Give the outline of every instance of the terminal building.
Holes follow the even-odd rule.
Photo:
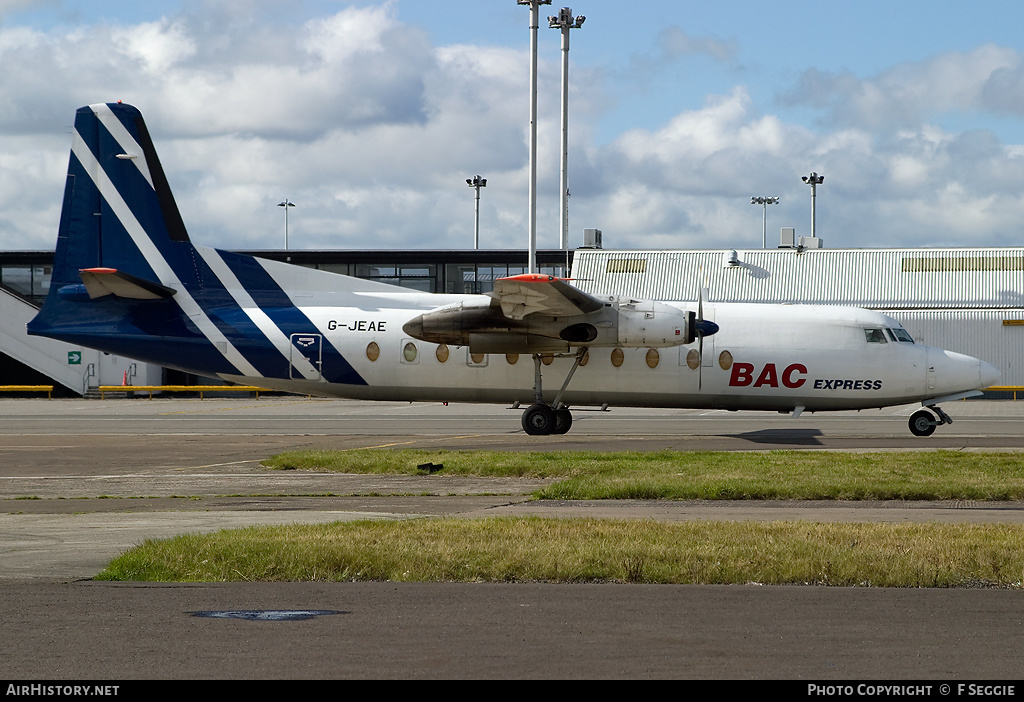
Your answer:
[[[1002,372],[1000,386],[1024,386],[1024,248],[892,249],[825,250],[818,239],[805,237],[787,242],[784,231],[783,245],[776,249],[728,250],[633,251],[600,249],[600,234],[587,238],[592,246],[571,251],[545,250],[537,252],[538,270],[559,276],[570,273],[577,286],[589,293],[671,301],[736,302],[796,304],[851,305],[881,311],[899,320],[918,342],[975,356],[995,365]],[[136,385],[187,384],[197,381],[176,372],[39,337],[27,337],[25,327],[48,292],[52,252],[0,252],[0,384],[54,384],[70,395],[85,395],[91,387],[126,383]],[[487,293],[497,278],[526,272],[527,252],[518,250],[286,251],[244,251],[266,258],[430,292]],[[802,341],[793,339],[794,350]]]

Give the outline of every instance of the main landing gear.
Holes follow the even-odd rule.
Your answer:
[[[936,427],[942,424],[952,424],[952,419],[938,407],[933,405],[928,408],[935,412],[935,416],[926,409],[919,410],[910,417],[909,424],[910,431],[917,436],[929,436],[934,432]]]
[[[579,347],[575,356],[575,361],[554,401],[549,405],[543,402],[541,371],[541,354],[533,354],[535,369],[534,394],[534,403],[525,410],[522,416],[522,425],[525,432],[531,435],[565,434],[572,426],[572,416],[567,406],[561,404],[561,398],[573,375],[587,354],[587,347]]]
[[[572,426],[572,415],[568,408],[555,409],[545,404],[536,403],[532,405],[525,410],[522,416],[522,425],[527,434],[536,435],[565,434]]]

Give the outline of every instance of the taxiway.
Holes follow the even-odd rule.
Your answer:
[[[340,476],[268,471],[259,462],[275,452],[303,448],[413,448],[707,450],[917,450],[934,448],[1017,451],[1024,449],[1024,403],[966,401],[946,407],[956,422],[926,439],[910,436],[905,423],[913,408],[799,417],[752,413],[635,410],[579,411],[571,434],[561,437],[527,437],[519,427],[519,412],[494,407],[310,400],[273,397],[260,399],[154,400],[0,400],[0,620],[5,622],[0,647],[6,678],[459,677],[903,678],[1016,677],[1023,663],[1021,590],[906,591],[807,587],[704,587],[522,584],[514,585],[357,583],[211,584],[111,584],[88,580],[111,558],[145,538],[260,523],[514,514],[667,519],[770,519],[997,522],[1024,522],[1024,505],[1014,503],[538,502],[528,498],[540,481],[465,479],[442,476]],[[339,611],[300,622],[198,619],[194,611],[282,610],[298,608]]]

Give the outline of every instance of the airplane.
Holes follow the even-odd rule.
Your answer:
[[[908,422],[912,433],[925,437],[952,420],[938,404],[979,394],[998,379],[998,369],[976,358],[916,343],[897,320],[881,313],[853,307],[705,302],[701,291],[694,302],[643,300],[586,293],[566,279],[534,273],[501,278],[487,294],[426,293],[197,245],[191,243],[140,110],[121,102],[89,105],[77,110],[50,291],[28,332],[228,382],[312,395],[370,400],[506,403],[522,407],[522,429],[529,435],[564,434],[572,426],[571,406],[616,406],[776,411],[797,416],[804,412],[854,410],[921,403]]]

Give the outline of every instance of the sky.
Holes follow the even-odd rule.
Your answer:
[[[230,249],[285,248],[284,199],[290,200],[288,244],[297,249],[472,249],[475,195],[465,180],[479,174],[488,180],[480,201],[480,248],[526,248],[528,225],[529,9],[512,0],[130,0],[0,0],[0,250],[53,250],[75,109],[83,105],[121,100],[142,109],[191,238],[196,243]],[[1024,4],[1016,0],[885,0],[698,3],[679,0],[580,0],[569,5],[586,23],[570,32],[569,165],[570,246],[582,244],[584,227],[602,229],[605,248],[674,249],[754,249],[762,246],[762,214],[766,214],[768,247],[777,245],[781,226],[810,235],[811,192],[800,176],[818,173],[816,232],[827,248],[1024,246]],[[556,248],[559,239],[560,35],[545,19],[566,5],[556,1],[539,9],[538,247]],[[764,212],[751,196],[779,196]]]

